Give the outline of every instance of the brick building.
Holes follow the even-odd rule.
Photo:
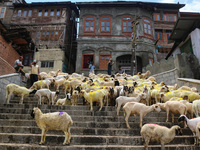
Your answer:
[[[29,43],[33,43],[29,34],[26,29],[22,29],[22,28],[15,30],[11,29],[7,29],[1,21],[0,22],[0,75],[3,75],[15,72],[14,65],[15,60],[19,58],[20,55],[31,52],[32,51],[30,47],[29,48]]]
[[[115,62],[113,69],[113,73],[117,72],[120,65],[128,74],[130,71],[132,47],[131,43],[132,31],[132,23],[134,20],[135,15],[139,17],[139,23],[137,26],[137,31],[136,35],[137,39],[136,55],[137,59],[137,71],[142,71],[142,67],[157,61],[157,57],[160,58],[160,53],[168,53],[168,52],[172,46],[171,44],[167,44],[167,40],[179,15],[179,9],[185,5],[181,4],[173,4],[157,3],[135,2],[129,2],[120,1],[116,2],[88,2],[76,3],[80,10],[80,16],[78,44],[77,50],[77,54],[76,71],[80,73],[81,71],[88,75],[88,62],[93,62],[96,67],[96,73],[102,72],[106,73],[107,65],[109,58],[112,57]],[[156,55],[156,49],[159,48],[159,49]]]
[[[13,3],[14,11],[10,23],[10,28],[12,29],[25,28],[29,31],[34,42],[36,46],[34,49],[35,53],[35,57],[33,53],[26,53],[24,56],[24,65],[28,66],[32,61],[34,56],[39,62],[39,65],[42,71],[48,71],[60,69],[65,72],[73,72],[75,67],[76,56],[76,23],[75,21],[78,16],[78,11],[74,3],[68,2],[49,2],[45,3],[33,3],[29,4],[25,3]]]

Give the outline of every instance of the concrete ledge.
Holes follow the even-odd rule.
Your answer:
[[[200,90],[200,80],[188,78],[178,78],[177,81],[179,87],[183,86],[196,87],[199,92]]]
[[[6,99],[6,86],[11,83],[14,83],[21,86],[24,86],[24,84],[21,79],[21,75],[17,73],[11,73],[13,74],[9,74],[0,76],[0,103],[5,103]]]

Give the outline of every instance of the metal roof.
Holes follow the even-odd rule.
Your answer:
[[[175,42],[171,50],[166,57],[166,59],[170,56],[178,45],[187,38],[190,33],[197,28],[200,28],[200,17],[182,17],[178,19],[171,34],[169,38],[169,42],[167,43],[170,43]]]

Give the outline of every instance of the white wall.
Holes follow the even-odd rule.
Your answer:
[[[197,58],[199,61],[200,63],[200,29],[196,28],[195,30],[191,32],[191,36],[192,46],[194,54]]]

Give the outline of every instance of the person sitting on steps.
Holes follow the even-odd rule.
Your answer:
[[[18,73],[21,73],[22,77],[22,82],[26,83],[24,82],[26,82],[25,79],[25,74],[23,70],[22,71],[23,67],[22,63],[23,57],[24,56],[20,56],[19,59],[16,60],[14,64],[15,71]]]

